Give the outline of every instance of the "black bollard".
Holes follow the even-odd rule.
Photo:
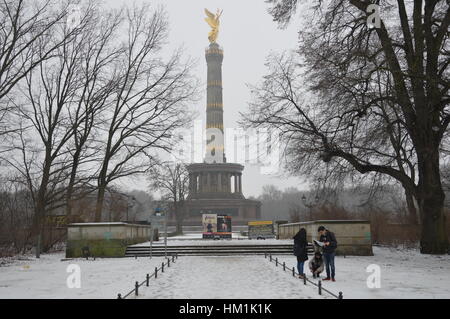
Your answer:
[[[272,261],[272,255],[270,253],[269,257],[271,263]]]
[[[321,282],[323,281],[319,280],[318,283],[318,292],[320,296],[322,293],[322,286]]]
[[[278,258],[275,259],[276,266],[278,266]]]
[[[120,293],[119,292],[117,300],[118,299],[122,299],[122,297]]]
[[[292,268],[292,274],[294,278],[295,276],[295,267]]]
[[[168,265],[166,266],[170,267],[170,259],[168,259]]]
[[[135,295],[138,296],[138,294],[139,284],[137,280],[135,283]]]
[[[149,279],[150,277],[148,273],[146,276],[146,285],[148,288],[149,284]]]
[[[340,292],[339,293],[338,299],[343,299],[343,294],[344,293]]]
[[[283,270],[286,271],[285,261],[284,263],[283,261]]]
[[[155,280],[157,277],[158,269],[159,268],[155,267]]]
[[[163,274],[164,270],[164,262],[162,264],[161,271]]]
[[[306,285],[306,277],[304,273],[303,276],[304,285]]]

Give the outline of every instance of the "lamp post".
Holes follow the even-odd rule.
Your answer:
[[[161,208],[159,204],[155,209],[153,215],[150,216],[151,233],[150,242],[150,260],[152,257],[152,251],[154,232],[156,227],[157,227],[158,231],[161,226],[161,218],[159,217],[164,217],[162,208]],[[167,255],[167,232],[166,230],[165,247],[165,255]]]
[[[155,209],[155,216],[161,216],[163,217],[164,229],[165,236],[164,237],[165,257],[167,258],[167,235],[168,237],[167,226],[168,211],[167,209],[163,209],[158,205],[157,209]]]
[[[165,235],[164,239],[165,253],[165,258],[167,258],[167,235],[168,237],[167,228],[167,223],[168,211],[166,211],[168,210],[164,211],[164,227]]]
[[[312,208],[318,204],[319,200],[317,193],[313,200],[307,200],[306,196],[303,193],[302,199],[303,205],[309,209],[309,218],[311,222],[312,220]]]
[[[126,219],[127,224],[129,221],[129,208],[133,208],[134,207],[136,202],[136,198],[133,196],[131,196],[131,197],[125,194],[123,195],[127,196],[127,202]],[[132,201],[132,202],[130,206],[130,200],[129,202],[130,197]]]

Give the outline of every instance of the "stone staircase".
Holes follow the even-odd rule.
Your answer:
[[[293,251],[293,244],[213,244],[205,245],[167,245],[167,255],[170,256],[176,254],[179,256],[219,256],[242,255],[264,255],[265,253],[275,255],[292,255]],[[128,246],[126,250],[125,257],[150,257],[150,246]],[[152,256],[165,256],[165,250],[164,245],[157,244],[152,247]],[[308,254],[313,254],[313,249],[312,245],[308,245]]]

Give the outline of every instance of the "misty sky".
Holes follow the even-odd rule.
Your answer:
[[[163,5],[169,16],[170,30],[168,50],[172,50],[182,45],[185,50],[185,54],[197,60],[197,66],[195,72],[203,85],[201,98],[193,108],[204,117],[206,105],[206,63],[203,50],[210,44],[207,38],[210,28],[204,20],[205,16],[204,7],[215,13],[217,8],[223,9],[219,36],[217,42],[224,48],[223,77],[224,122],[224,127],[237,127],[236,121],[239,120],[239,113],[246,110],[250,95],[246,84],[255,84],[260,81],[266,70],[264,65],[266,57],[272,52],[280,52],[286,49],[294,49],[297,44],[297,38],[298,24],[294,22],[286,29],[280,30],[267,12],[268,6],[263,0],[191,0],[187,1],[177,0],[148,0],[152,6]],[[283,189],[290,186],[305,188],[305,184],[301,179],[283,176],[272,176],[259,174],[259,168],[253,165],[246,165],[243,177],[243,191],[245,196],[258,196],[264,184],[273,184]],[[133,178],[133,182],[124,180],[121,186],[128,188],[146,189],[146,181],[142,178],[141,182]],[[119,6],[125,3],[131,4],[131,1],[119,0],[105,0],[106,5]]]

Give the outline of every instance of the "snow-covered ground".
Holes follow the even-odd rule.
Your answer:
[[[262,256],[203,256],[199,257],[181,256],[167,271],[156,279],[152,279],[149,288],[143,286],[140,290],[140,298],[306,298],[318,298],[317,289],[311,285],[304,286],[301,280],[295,279],[288,271],[284,272]],[[64,253],[43,254],[39,260],[29,256],[26,260],[13,260],[0,266],[0,298],[116,298],[118,293],[125,294],[131,290],[135,281],[144,281],[146,273],[152,273],[155,266],[160,266],[163,259],[159,257],[150,258],[115,258],[91,260],[87,261],[83,259],[63,260]],[[438,256],[422,255],[416,250],[402,250],[374,247],[374,256],[358,257],[360,256],[336,256],[336,282],[324,282],[323,286],[336,294],[341,290],[344,294],[344,298],[450,298],[450,255]],[[380,265],[381,274],[381,287],[372,289],[367,287],[366,281],[370,273],[366,272],[366,267],[372,264]],[[69,275],[66,268],[71,264],[78,264],[81,270],[81,288],[67,288],[66,281]],[[295,256],[278,256],[280,261],[285,261],[289,269],[296,264]]]
[[[281,271],[271,264],[261,256],[246,257],[242,256],[187,256],[178,258],[177,264],[170,268],[162,279],[153,280],[149,286],[141,290],[139,298],[158,298],[171,299],[175,298],[186,299],[240,299],[244,298],[255,299],[293,299],[330,298],[326,296],[318,296],[317,289],[309,285],[305,286],[298,278],[293,277],[291,273]]]
[[[12,261],[0,267],[0,298],[78,298],[116,298],[118,293],[125,294],[134,288],[135,281],[143,282],[147,273],[153,273],[155,266],[161,266],[164,257],[142,258],[108,258],[91,260],[80,259],[64,260],[64,253],[56,253],[54,254],[43,254],[39,260],[33,257],[27,257],[28,260],[18,260]],[[68,288],[66,281],[69,275],[66,268],[72,264],[80,265],[81,274],[81,288]]]
[[[366,299],[383,298],[395,299],[400,298],[450,298],[450,255],[422,255],[415,249],[399,249],[384,247],[373,247],[374,256],[337,256],[335,260],[336,268],[336,282],[323,282],[323,286],[333,292],[343,291],[344,298],[362,298]],[[372,264],[378,265],[380,269],[380,288],[367,288],[367,278],[374,272],[367,272],[367,267]],[[278,256],[280,261],[285,261],[291,268],[296,262],[295,256]]]

